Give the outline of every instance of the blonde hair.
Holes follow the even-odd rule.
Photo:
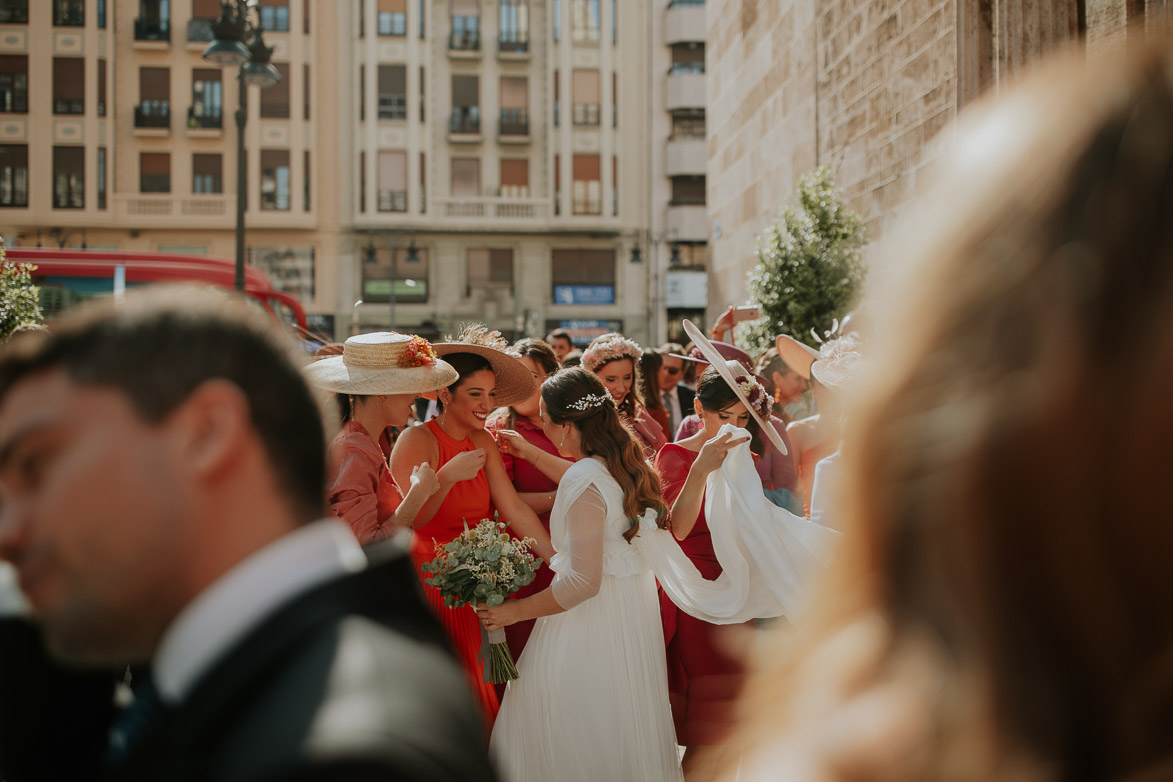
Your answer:
[[[1049,67],[1016,91],[977,109],[958,149],[942,160],[954,189],[925,201],[905,266],[890,278],[889,298],[879,291],[871,370],[845,432],[839,512],[845,543],[806,624],[782,663],[760,671],[750,685],[741,738],[747,745],[798,734],[829,780],[1117,779],[1170,768],[1173,756],[1173,588],[1169,559],[1173,546],[1173,404],[1173,62],[1167,37],[1128,56],[1083,65],[1084,53]]]

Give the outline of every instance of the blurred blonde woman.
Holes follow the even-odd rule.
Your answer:
[[[1130,56],[1078,54],[1053,64],[995,102],[982,104],[962,124],[957,147],[939,158],[945,185],[925,202],[886,289],[876,291],[871,371],[849,420],[842,451],[844,541],[823,601],[814,607],[791,654],[763,669],[752,683],[741,737],[752,750],[740,767],[740,780],[1152,780],[1173,778],[1173,491],[1173,197],[1173,41],[1140,44]]]

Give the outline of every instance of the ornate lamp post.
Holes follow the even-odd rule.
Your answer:
[[[281,75],[269,60],[275,47],[264,45],[258,0],[221,0],[221,17],[212,24],[214,40],[203,52],[204,59],[222,67],[238,67],[239,101],[235,116],[238,133],[237,142],[237,175],[235,288],[243,292],[245,284],[245,257],[244,224],[247,195],[244,144],[247,115],[247,86],[251,84],[264,89],[281,81]]]

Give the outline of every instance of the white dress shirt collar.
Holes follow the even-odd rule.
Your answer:
[[[163,702],[173,704],[183,701],[196,680],[263,618],[291,598],[329,580],[365,569],[368,560],[346,523],[333,519],[324,519],[309,524],[285,535],[242,561],[202,592],[179,613],[164,633],[152,663],[154,677]]]

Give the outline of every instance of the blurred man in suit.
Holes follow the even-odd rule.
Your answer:
[[[696,392],[680,383],[684,371],[683,347],[676,343],[666,343],[657,350],[663,358],[659,374],[659,384],[662,400],[669,417],[670,429],[667,433],[669,441],[673,441],[679,426],[683,418],[693,413],[693,400]]]
[[[288,345],[268,319],[223,293],[190,289],[141,291],[76,313],[47,333],[9,341],[0,354],[0,558],[11,561],[51,650],[63,660],[97,666],[138,664],[149,674],[117,730],[108,775],[119,780],[491,780],[481,721],[439,629],[423,605],[407,557],[395,548],[363,551],[343,523],[324,518],[325,438],[318,406]]]

